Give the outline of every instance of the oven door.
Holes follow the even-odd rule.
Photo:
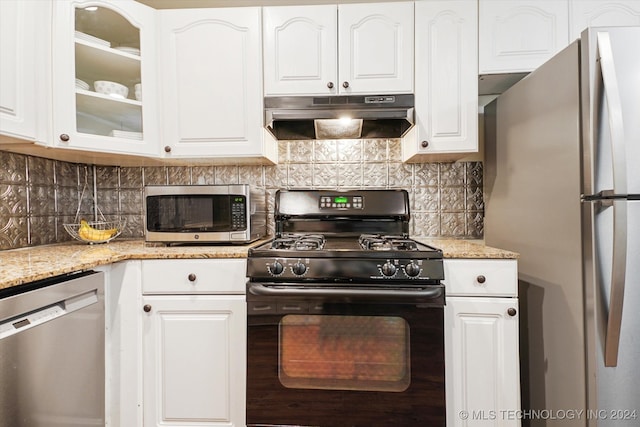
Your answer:
[[[249,282],[247,291],[248,323],[247,426],[318,426],[322,427],[423,426],[445,426],[445,419],[443,286],[439,285],[421,289],[388,290],[364,286],[352,289],[256,283]]]

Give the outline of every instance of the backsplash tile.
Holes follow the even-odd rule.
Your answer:
[[[401,188],[409,191],[412,218],[410,233],[415,236],[466,238],[482,238],[484,229],[483,168],[480,162],[405,164],[401,162],[400,140],[376,140],[300,141],[280,141],[278,148],[281,162],[276,166],[216,165],[141,167],[122,167],[92,166],[51,160],[0,151],[0,250],[72,240],[64,229],[62,224],[73,222],[86,179],[87,189],[82,200],[80,216],[93,218],[95,202],[105,216],[122,216],[127,222],[121,237],[143,237],[144,224],[143,197],[144,185],[232,184],[250,183],[265,189],[268,199],[268,232],[274,233],[274,199],[277,189],[309,188],[318,189]],[[94,202],[94,172],[96,197]]]

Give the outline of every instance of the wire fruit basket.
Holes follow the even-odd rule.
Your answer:
[[[90,221],[80,218],[80,212],[85,193],[88,186],[88,172],[85,167],[85,181],[82,192],[80,196],[74,222],[62,224],[65,229],[74,239],[92,244],[101,243],[106,243],[118,237],[123,231],[127,221],[121,217],[115,217],[109,220],[104,216],[96,202],[95,207],[96,211],[95,220]]]
[[[102,220],[98,221],[88,221],[81,219],[79,223],[67,224],[63,224],[66,231],[75,239],[83,242],[87,242],[91,244],[100,243],[106,243],[114,239],[120,235],[126,224],[125,219],[120,219],[109,221],[102,217]]]

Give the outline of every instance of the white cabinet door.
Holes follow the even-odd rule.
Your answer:
[[[398,3],[342,4],[338,5],[339,74],[338,81],[340,93],[348,94],[385,93],[409,93],[413,92],[414,64],[414,2],[400,2]]]
[[[54,2],[53,43],[53,146],[58,147],[109,153],[150,155],[158,152],[157,111],[158,100],[156,78],[157,70],[156,51],[155,10],[132,0],[113,1],[91,0],[62,0]],[[95,81],[113,82],[126,87],[127,93],[113,94],[101,93],[96,90]],[[136,87],[140,83],[145,103],[136,98]]]
[[[263,8],[264,59],[264,73],[265,95],[282,95],[297,94],[328,95],[337,93],[338,87],[336,79],[337,73],[337,13],[335,5],[267,7]]]
[[[570,41],[577,39],[585,28],[595,26],[636,26],[640,25],[640,1],[636,0],[570,0]]]
[[[416,67],[415,103],[416,125],[403,140],[403,161],[421,161],[435,154],[447,154],[450,158],[478,151],[478,118],[477,27],[477,3],[473,0],[441,1],[419,1],[415,2],[416,29],[415,33],[416,41],[415,57]]]
[[[532,71],[568,44],[568,0],[479,0],[479,73],[484,74]]]
[[[445,309],[445,353],[447,408],[447,426],[492,425],[504,427],[519,426],[520,422],[516,415],[520,407],[518,331],[518,304],[516,298],[457,297],[448,297]]]
[[[43,60],[49,55],[47,47],[50,36],[50,5],[33,0],[1,0],[0,5],[0,134],[33,141],[44,138],[39,134],[37,126],[45,124],[48,111],[43,84],[46,79],[49,64]]]
[[[165,10],[160,13],[160,33],[161,69],[163,85],[163,136],[166,158],[185,157],[245,157],[262,156],[270,149],[264,146],[262,125],[263,121],[262,61],[261,36],[261,8],[226,8]]]
[[[264,8],[264,43],[265,95],[311,95],[413,93],[414,73],[413,59],[414,51],[414,2],[349,4],[312,6],[289,6]]]
[[[245,426],[246,304],[243,296],[218,296],[203,295],[197,296],[143,296],[144,307],[143,326],[144,344],[143,371],[144,427],[164,426],[208,426]]]

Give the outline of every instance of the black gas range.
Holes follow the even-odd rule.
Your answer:
[[[282,190],[277,192],[275,209],[276,235],[274,239],[250,250],[248,254],[248,276],[251,282],[268,282],[281,289],[287,284],[300,290],[318,287],[337,289],[384,289],[388,291],[427,288],[442,288],[440,282],[444,277],[441,250],[409,238],[409,223],[410,217],[408,193],[404,190],[356,190],[345,192],[322,190]],[[265,287],[257,285],[248,289],[250,293],[265,292]]]
[[[409,194],[402,190],[356,190],[344,192],[325,190],[281,190],[276,194],[275,209],[276,237],[270,241],[248,251],[247,295],[247,426],[381,427],[418,425],[445,426],[444,345],[444,312],[445,296],[442,251],[409,238]]]

